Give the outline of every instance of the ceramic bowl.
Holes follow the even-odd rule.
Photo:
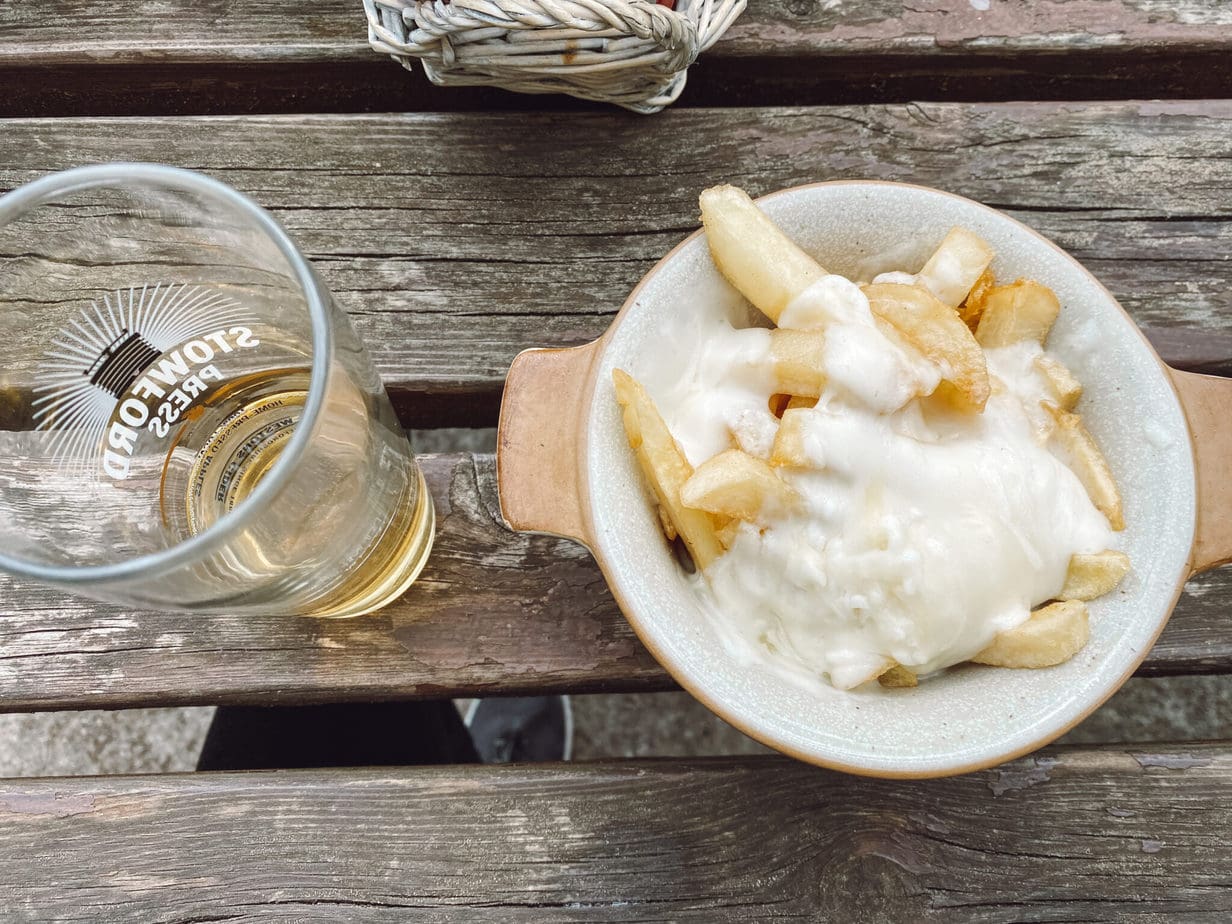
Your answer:
[[[1077,656],[1062,665],[1042,670],[1007,670],[963,664],[907,690],[884,690],[873,684],[848,693],[786,679],[773,669],[732,656],[696,588],[664,541],[635,460],[626,442],[611,380],[613,367],[628,369],[652,392],[673,373],[672,354],[687,349],[701,317],[723,314],[745,323],[751,310],[713,267],[702,231],[693,234],[659,262],[632,292],[606,334],[596,342],[569,350],[529,350],[514,360],[501,411],[497,464],[502,511],[512,528],[564,535],[588,545],[636,634],[677,681],[722,718],[769,746],[814,764],[883,777],[933,777],[970,771],[1020,756],[1056,738],[1094,710],[1132,674],[1158,637],[1188,576],[1232,556],[1232,479],[1218,476],[1232,454],[1232,428],[1218,426],[1220,408],[1232,407],[1232,382],[1174,371],[1164,364],[1114,297],[1074,259],[1033,230],[994,209],[937,190],[882,182],[834,182],[787,189],[758,201],[777,224],[830,271],[863,278],[886,268],[917,269],[953,225],[981,234],[997,252],[993,267],[998,279],[1036,278],[1056,291],[1064,308],[1048,344],[1086,386],[1078,409],[1107,455],[1123,495],[1127,528],[1119,539],[1134,568],[1118,590],[1091,603],[1091,640]]]

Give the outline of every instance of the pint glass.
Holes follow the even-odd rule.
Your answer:
[[[351,616],[374,610],[401,594],[417,576],[432,544],[433,509],[408,441],[362,343],[305,258],[272,216],[230,187],[200,174],[158,165],[110,164],[53,174],[0,197],[0,567],[17,575],[126,605],[206,611]]]

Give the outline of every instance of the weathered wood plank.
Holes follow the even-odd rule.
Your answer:
[[[1232,45],[1232,4],[1222,2],[1139,0],[999,0],[984,11],[965,0],[914,5],[898,0],[758,0],[717,47],[695,64],[683,105],[751,105],[955,99],[1074,99],[1230,95],[1232,75],[1223,64]],[[74,0],[49,15],[44,5],[11,3],[0,7],[0,85],[11,89],[0,98],[0,115],[144,114],[514,108],[589,108],[560,97],[515,96],[486,89],[432,87],[420,73],[403,73],[368,49],[363,11],[352,0],[322,0],[307,7],[288,8],[252,0],[233,0],[225,5],[180,0],[119,4],[102,0]]]
[[[1232,6],[1225,1],[1164,3],[1153,0],[1002,0],[981,11],[971,0],[944,0],[923,4],[889,0],[761,0],[735,24],[724,41],[698,63],[689,78],[699,84],[724,86],[730,104],[813,104],[923,100],[1113,99],[1171,97],[1211,98],[1229,96],[1232,78],[1223,66],[1232,37]],[[738,72],[742,80],[725,84],[723,70]]]
[[[364,337],[410,425],[491,425],[508,363],[525,346],[577,344],[599,335],[640,275],[696,225],[699,189],[725,179],[759,192],[822,179],[859,177],[912,181],[952,190],[1003,208],[1052,237],[1086,263],[1145,325],[1166,329],[1167,359],[1211,371],[1232,371],[1232,354],[1212,355],[1232,334],[1232,101],[1171,103],[928,105],[752,110],[676,110],[650,120],[614,114],[574,114],[258,117],[9,121],[0,135],[0,190],[68,165],[122,159],[161,160],[204,170],[237,186],[273,210],[313,259]]]
[[[763,0],[750,6],[711,53],[716,57],[776,57],[800,59],[889,53],[994,57],[1007,51],[1076,53],[1089,50],[1188,48],[1215,51],[1232,44],[1232,4],[1225,2],[1138,0],[1005,0],[980,11],[967,0],[943,0],[918,7],[896,0]],[[59,5],[54,17],[36,6],[9,4],[0,16],[0,61],[29,67],[66,63],[101,62],[148,63],[152,60],[205,64],[241,61],[343,62],[361,60],[370,54],[364,11],[349,0],[320,0],[309,7],[290,10],[254,0],[229,0],[225,4],[167,0],[121,4],[106,0],[74,0]]]
[[[5,577],[0,578],[0,710],[25,710],[169,703],[262,703],[431,697],[526,690],[590,690],[668,688],[671,683],[629,630],[586,550],[570,542],[509,532],[500,521],[492,457],[430,456],[421,459],[437,507],[438,533],[430,561],[417,583],[400,601],[374,615],[348,621],[277,617],[193,616],[130,612],[74,598]]]
[[[301,771],[8,781],[0,785],[0,904],[6,920],[189,921],[225,920],[372,921],[906,921],[1117,920],[1137,915],[1162,920],[1226,919],[1232,912],[1232,753],[1224,746],[1186,744],[1146,748],[1056,749],[991,770],[939,782],[890,782],[859,779],[775,758],[389,770]]]
[[[0,579],[0,711],[225,703],[259,704],[423,698],[508,693],[670,689],[673,683],[634,637],[586,550],[568,541],[509,532],[500,521],[491,456],[442,455],[422,460],[438,509],[438,537],[424,574],[403,600],[374,615],[349,621],[136,613],[73,598],[7,578]],[[1232,671],[1232,636],[1225,630],[1232,601],[1232,569],[1195,580],[1141,672],[1150,674]]]
[[[982,11],[969,0],[945,0],[919,5],[896,0],[764,0],[751,6],[724,38],[729,50],[790,58],[828,55],[852,57],[865,54],[884,53],[995,57],[1009,50],[1021,53],[1054,51],[1075,54],[1084,51],[1141,48],[1192,47],[1214,51],[1232,41],[1232,4],[1225,2],[1138,0],[1003,0]]]

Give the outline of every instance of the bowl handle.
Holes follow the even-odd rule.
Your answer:
[[[1232,379],[1169,369],[1188,422],[1194,450],[1197,482],[1197,518],[1194,547],[1191,559],[1191,575],[1232,561],[1232,409]]]
[[[511,529],[562,535],[593,547],[582,498],[584,408],[588,394],[592,369],[604,343],[602,339],[570,349],[529,349],[516,356],[507,376],[499,417],[496,458],[498,493],[502,515]]]

